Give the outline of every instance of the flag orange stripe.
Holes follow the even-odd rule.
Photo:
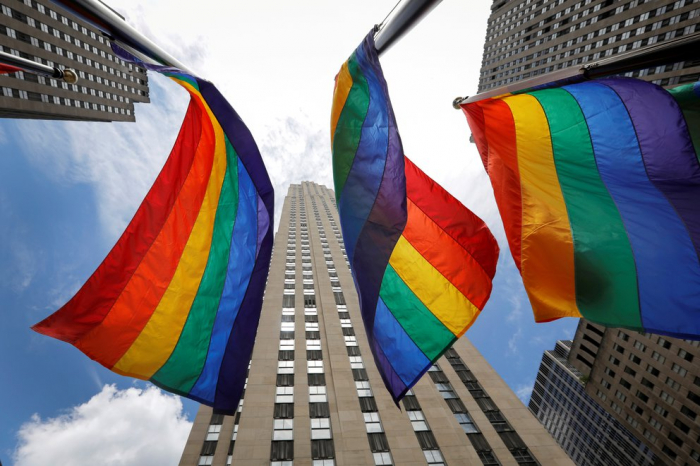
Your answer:
[[[215,143],[214,129],[210,121],[203,121],[202,138],[195,154],[193,166],[184,184],[173,209],[160,233],[103,322],[76,342],[75,346],[92,358],[110,369],[128,349],[147,323],[169,285],[200,210],[206,191],[213,164]],[[206,111],[200,95],[190,90],[190,92],[204,114]],[[110,341],[111,345],[104,345],[104,341]]]

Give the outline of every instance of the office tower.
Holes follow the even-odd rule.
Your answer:
[[[571,464],[568,457],[465,337],[459,340],[406,396],[399,409],[395,406],[376,369],[366,337],[340,231],[333,192],[317,184],[306,182],[289,187],[276,237],[263,308],[244,397],[236,416],[220,417],[204,406],[199,409],[180,464],[184,466],[213,465],[329,466],[344,465],[529,465]]]
[[[663,2],[656,0],[494,0],[488,22],[478,91],[482,92],[521,80],[531,78],[572,66],[580,66],[621,53],[636,50],[699,31],[700,5],[699,0],[683,0]],[[642,70],[626,74],[665,86],[697,81],[700,77],[700,59]]]
[[[643,441],[661,460],[662,464],[697,464],[700,460],[699,438],[700,434],[700,342],[604,327],[580,320],[571,349],[569,361],[582,375],[586,381],[586,393],[602,406],[636,437]]]
[[[0,117],[93,121],[135,121],[134,102],[149,102],[147,74],[143,68],[124,61],[114,55],[107,40],[90,24],[59,7],[49,0],[0,0],[0,50],[44,64],[61,68],[71,68],[77,71],[80,80],[75,84],[71,85],[59,80],[26,72],[20,72],[0,76]]]
[[[661,463],[659,459],[644,443],[634,436],[617,420],[584,391],[584,376],[568,362],[568,358],[572,341],[557,341],[554,350],[544,352],[529,404],[530,410],[552,435],[577,465],[586,466],[610,465],[631,466],[649,466]]]

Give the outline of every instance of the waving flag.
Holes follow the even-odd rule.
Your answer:
[[[699,119],[700,87],[696,84],[668,91],[641,80],[610,78],[480,101],[463,106],[485,167],[490,176],[515,263],[519,267],[537,321],[544,322],[566,316],[583,317],[600,324],[687,338],[700,338],[700,130]]]
[[[359,298],[362,316],[376,364],[394,400],[398,402],[453,342],[465,333],[489,298],[498,255],[497,243],[484,223],[407,159],[404,155],[386,85],[371,32],[342,67],[336,79],[331,125],[335,190],[343,235]]]
[[[70,343],[107,368],[121,374],[152,381],[156,385],[213,407],[221,413],[234,413],[241,396],[258,324],[271,253],[273,230],[273,189],[252,135],[235,111],[211,83],[175,69],[140,63],[173,79],[190,94],[190,103],[177,140],[164,167],[126,230],[100,266],[72,299],[61,309],[32,328],[38,332]],[[127,59],[135,59],[114,45],[115,51]]]

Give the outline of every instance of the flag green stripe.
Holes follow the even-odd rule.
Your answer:
[[[444,351],[456,338],[454,334],[445,327],[439,319],[421,302],[390,265],[387,265],[380,291],[380,296],[397,321],[420,350],[432,361],[439,357]]]
[[[209,347],[209,341],[226,277],[233,229],[238,211],[238,166],[237,155],[226,136],[227,168],[221,191],[215,219],[212,242],[205,270],[180,338],[169,359],[151,379],[155,383],[181,393],[188,393],[197,380],[204,365]]]
[[[359,145],[363,125],[369,106],[369,91],[367,81],[362,72],[353,53],[348,62],[348,70],[354,81],[338,120],[332,151],[334,155],[333,160],[333,168],[336,200],[339,200],[344,186],[354,161],[355,154]]]
[[[641,327],[635,262],[629,240],[619,212],[601,178],[597,166],[587,124],[579,105],[572,95],[563,89],[552,89],[530,93],[539,101],[548,119],[556,170],[569,217],[574,245],[574,258],[576,301],[579,309],[583,316],[599,323],[618,326]]]
[[[678,103],[685,119],[688,127],[698,161],[700,162],[700,84],[696,83],[692,83],[669,90],[668,91]]]

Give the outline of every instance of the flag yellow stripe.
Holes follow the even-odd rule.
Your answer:
[[[548,120],[538,100],[530,95],[524,94],[505,98],[514,118],[522,197],[522,234],[521,271],[524,284],[530,298],[536,321],[547,321],[567,316],[580,317],[576,302],[574,278],[574,251],[570,224],[555,166]]]
[[[206,266],[211,245],[215,218],[222,185],[226,170],[226,149],[223,130],[208,106],[201,97],[197,90],[187,83],[179,82],[201,100],[213,125],[216,139],[214,162],[202,206],[173,278],[156,309],[141,333],[129,349],[111,370],[124,375],[148,379],[165,363],[176,345],[195,297]]]
[[[422,256],[402,235],[398,241],[391,255],[389,262],[396,272],[418,298],[443,324],[449,330],[458,337],[462,335],[480,312],[464,295]]]

